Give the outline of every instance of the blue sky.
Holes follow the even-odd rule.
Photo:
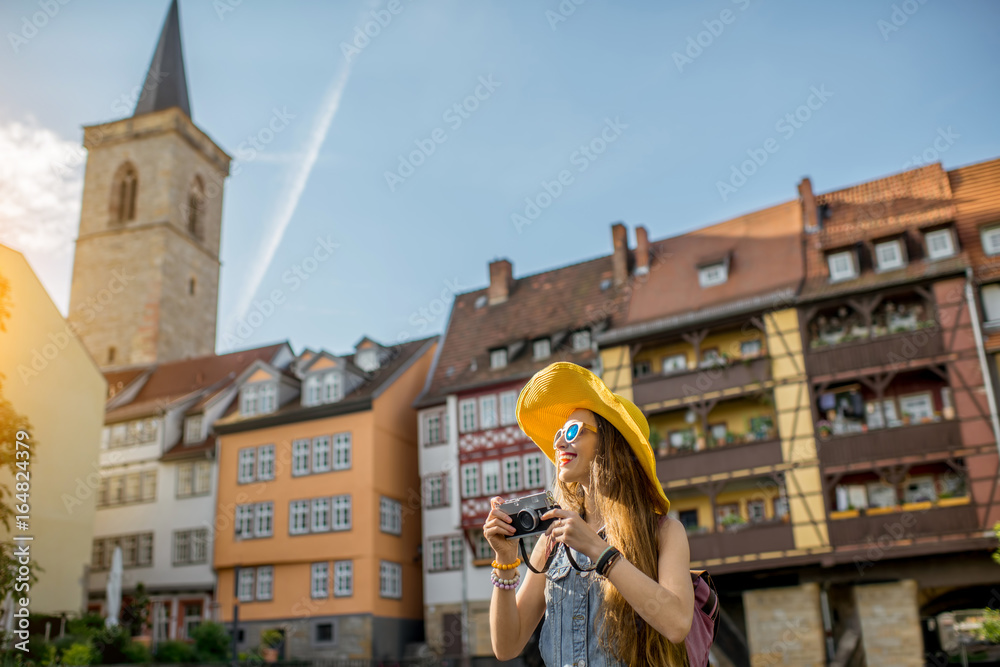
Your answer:
[[[396,0],[390,21],[348,58],[343,49],[387,2],[180,0],[182,33],[194,121],[235,159],[224,202],[219,351],[277,340],[344,353],[364,334],[384,342],[441,332],[452,293],[486,286],[488,261],[507,256],[520,276],[611,252],[610,224],[645,225],[655,240],[795,198],[797,181],[808,174],[819,193],[894,173],[930,156],[948,169],[1000,156],[1000,56],[1000,5],[986,0],[952,3],[930,0],[803,3],[723,0],[684,3],[545,0],[529,3]],[[0,153],[7,153],[0,180],[0,240],[25,252],[63,313],[67,308],[82,166],[66,158],[80,152],[81,126],[118,119],[143,80],[169,1],[69,0],[26,41],[12,40],[46,1],[9,0],[0,5]],[[254,299],[281,289],[284,302],[246,336],[227,339],[249,286],[259,283]],[[765,145],[778,146],[744,183],[721,194],[718,183]],[[251,159],[241,144],[267,126],[276,109],[295,118]],[[303,280],[289,277],[315,250],[320,237],[339,246]],[[526,214],[526,198],[544,205],[530,224],[517,226],[511,216]],[[435,147],[411,173],[405,164],[419,144]],[[264,272],[259,259],[269,237],[277,243]],[[779,123],[797,111],[808,120]]]

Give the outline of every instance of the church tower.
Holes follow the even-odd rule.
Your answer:
[[[79,233],[76,244],[68,319],[101,368],[175,360],[214,353],[218,304],[219,262],[223,190],[231,158],[192,122],[183,58],[177,0],[172,1],[132,117],[84,128],[84,146],[88,150]]]

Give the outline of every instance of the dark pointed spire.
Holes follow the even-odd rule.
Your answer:
[[[159,40],[143,85],[133,116],[137,116],[178,106],[189,118],[191,115],[181,42],[178,4],[177,0],[172,0]]]

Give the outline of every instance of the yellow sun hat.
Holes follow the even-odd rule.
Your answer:
[[[657,477],[654,453],[649,442],[649,424],[641,410],[631,401],[611,391],[599,377],[588,369],[570,362],[556,362],[536,373],[520,392],[516,406],[516,417],[521,428],[551,461],[555,464],[554,436],[575,409],[586,409],[605,418],[619,431],[630,445],[644,471],[659,492],[668,510],[669,502]]]

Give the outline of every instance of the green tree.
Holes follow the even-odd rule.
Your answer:
[[[228,632],[222,624],[210,621],[206,621],[197,625],[191,632],[191,636],[194,641],[195,649],[199,662],[226,662],[230,657],[230,638]]]

